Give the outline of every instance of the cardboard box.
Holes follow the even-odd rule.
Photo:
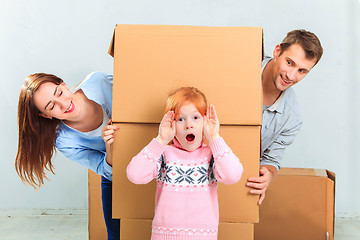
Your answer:
[[[157,25],[116,25],[109,52],[114,58],[113,112],[112,117],[113,122],[151,123],[161,123],[165,101],[170,91],[183,86],[195,86],[205,93],[210,103],[214,104],[222,124],[249,125],[261,125],[262,118],[261,64],[263,52],[263,35],[262,28],[256,27],[209,27]]]
[[[258,240],[320,240],[333,240],[334,232],[334,214],[335,182],[335,174],[327,170],[292,168],[282,168],[277,177],[269,187],[266,193],[266,197],[260,208],[260,222],[255,225],[255,239]]]
[[[89,206],[88,219],[88,224],[89,240],[107,239],[107,232],[105,222],[103,215],[101,195],[101,176],[90,170],[88,170],[88,197],[89,201],[88,202]]]
[[[122,240],[150,240],[151,236],[151,232],[152,220],[136,219],[121,219],[121,223],[120,238]],[[248,223],[234,223],[220,222],[219,227],[218,240],[253,240],[254,224]]]
[[[120,128],[115,135],[115,141],[113,144],[113,156],[117,158],[113,162],[113,217],[123,219],[153,219],[154,213],[156,183],[154,180],[145,185],[139,185],[131,183],[127,178],[126,173],[126,168],[131,159],[141,151],[158,133],[159,124],[134,124],[116,123]],[[258,213],[257,196],[249,194],[249,189],[245,186],[247,178],[258,175],[259,169],[260,137],[260,126],[221,126],[220,133],[230,147],[243,164],[244,168],[244,172],[241,179],[238,183],[230,185],[225,185],[219,182],[218,193],[219,199],[220,221],[231,222],[258,222],[259,218]]]

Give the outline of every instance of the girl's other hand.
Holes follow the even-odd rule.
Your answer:
[[[219,129],[220,125],[215,109],[215,106],[211,104],[210,104],[207,109],[207,112],[205,116],[204,117],[204,134],[207,140],[210,142],[219,137],[220,137],[219,133]]]
[[[159,133],[156,139],[159,142],[163,145],[165,146],[174,138],[176,130],[175,129],[175,115],[174,111],[168,111],[164,116],[160,124],[159,129]]]
[[[105,143],[109,145],[114,142],[114,135],[115,131],[119,129],[119,128],[120,127],[111,125],[112,124],[112,120],[111,119],[108,121],[108,125],[103,128],[102,131],[102,137]]]

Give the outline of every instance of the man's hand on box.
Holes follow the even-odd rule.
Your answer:
[[[275,167],[267,165],[268,166],[261,166],[259,171],[260,175],[259,177],[252,177],[248,179],[247,186],[251,188],[250,192],[251,194],[260,195],[259,199],[258,204],[261,205],[265,197],[265,193],[269,185],[272,181],[277,172],[277,170]]]

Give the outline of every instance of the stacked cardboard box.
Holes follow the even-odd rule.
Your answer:
[[[195,86],[205,93],[209,103],[214,104],[221,124],[220,133],[244,166],[244,172],[241,181],[232,185],[224,185],[220,183],[218,188],[220,215],[219,240],[244,239],[253,239],[254,224],[259,220],[257,197],[249,194],[249,189],[245,187],[247,177],[258,175],[260,148],[260,133],[262,117],[261,65],[263,54],[263,42],[262,29],[253,27],[205,27],[183,26],[127,25],[116,25],[112,42],[109,52],[114,58],[113,121],[121,129],[116,132],[113,148],[113,217],[121,219],[121,240],[134,239],[148,239],[151,234],[151,220],[154,215],[154,204],[156,185],[155,180],[146,185],[135,185],[126,178],[126,167],[133,157],[157,135],[159,124],[162,118],[164,105],[169,91],[182,86]]]
[[[327,170],[319,169],[283,168],[279,172],[277,177],[269,187],[267,191],[265,200],[260,208],[260,222],[255,225],[255,240],[286,240],[290,239],[295,240],[333,240],[334,232],[334,209],[335,187],[335,174]]]

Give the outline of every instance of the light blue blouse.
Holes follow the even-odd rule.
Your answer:
[[[285,149],[293,142],[302,125],[302,119],[301,110],[296,98],[294,90],[290,87],[282,93],[278,99],[271,105],[263,111],[263,123],[261,131],[262,145],[262,156],[260,159],[260,165],[271,165],[279,169],[281,166],[280,161],[282,160]],[[262,63],[262,71],[271,59],[272,58],[266,56]]]
[[[105,144],[101,136],[96,137],[88,135],[72,128],[61,122],[59,128],[58,136],[56,140],[56,148],[61,152],[69,159],[89,168],[98,174],[103,176],[112,182],[112,168],[106,161],[106,151]],[[81,84],[77,87],[75,91],[81,89],[87,98],[94,101],[102,106],[109,118],[111,119],[112,113],[112,98],[113,76],[102,72],[94,72],[89,74]]]

